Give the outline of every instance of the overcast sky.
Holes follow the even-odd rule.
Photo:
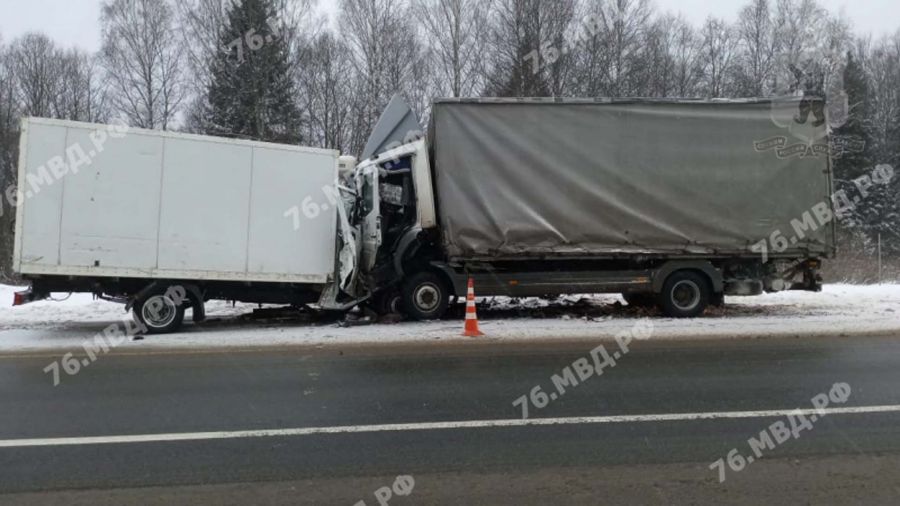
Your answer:
[[[100,0],[0,0],[0,39],[7,41],[25,32],[35,30],[44,32],[65,46],[75,45],[93,51],[100,47],[98,21]],[[900,29],[900,0],[818,0],[833,12],[843,11],[859,32],[871,32],[877,36],[890,34]],[[739,7],[745,4],[747,0],[654,0],[657,7],[661,10],[675,13],[680,12],[690,21],[697,25],[711,14],[734,22]],[[338,0],[320,0],[320,8],[325,12],[334,12]]]

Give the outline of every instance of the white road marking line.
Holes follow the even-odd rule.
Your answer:
[[[413,431],[564,425],[609,424],[643,422],[690,421],[703,420],[757,418],[771,418],[797,414],[822,416],[829,415],[900,412],[900,405],[828,408],[822,410],[808,409],[660,414],[581,417],[435,422],[300,428],[261,430],[231,431],[105,436],[20,439],[0,440],[0,448],[138,443],[145,443],[250,438],[306,436],[313,435]]]

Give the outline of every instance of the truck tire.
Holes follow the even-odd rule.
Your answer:
[[[621,293],[622,297],[629,306],[643,308],[649,308],[657,305],[657,301],[653,294],[649,293]]]
[[[185,312],[185,303],[178,304],[167,292],[167,287],[162,287],[146,294],[136,301],[133,307],[134,318],[147,329],[146,332],[150,334],[163,334],[177,331],[183,323]]]
[[[702,314],[709,304],[712,295],[709,280],[703,275],[697,272],[683,270],[672,273],[666,280],[659,298],[659,302],[664,314],[670,317],[679,318],[689,318],[696,317]]]
[[[442,318],[448,309],[450,295],[448,285],[440,275],[429,271],[423,271],[413,275],[404,282],[401,293],[403,307],[408,315],[415,320],[433,320]]]
[[[384,316],[392,314],[400,314],[403,310],[402,296],[399,290],[395,288],[390,288],[380,292],[373,297],[370,307],[380,316]]]

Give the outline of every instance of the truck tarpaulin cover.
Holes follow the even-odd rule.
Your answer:
[[[445,245],[451,257],[505,257],[631,253],[753,255],[751,248],[777,231],[789,239],[796,235],[793,220],[801,222],[816,209],[825,211],[825,225],[801,226],[807,230],[784,252],[785,256],[832,253],[833,227],[827,220],[832,207],[827,132],[820,109],[800,100],[720,102],[672,101],[598,102],[482,99],[436,101],[433,108],[431,142],[439,214]]]

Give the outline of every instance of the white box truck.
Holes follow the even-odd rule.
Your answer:
[[[338,151],[66,121],[28,118],[22,124],[18,206],[13,269],[32,282],[32,291],[20,294],[18,303],[45,297],[52,292],[88,291],[135,305],[135,314],[151,331],[172,331],[182,323],[184,306],[153,317],[143,307],[158,307],[170,285],[187,287],[194,320],[203,320],[203,301],[215,298],[252,302],[309,303],[335,304],[333,287],[354,265],[337,266],[343,236],[350,238],[343,206],[323,203],[314,218],[288,219],[284,214],[304,199],[336,184],[340,160]]]

